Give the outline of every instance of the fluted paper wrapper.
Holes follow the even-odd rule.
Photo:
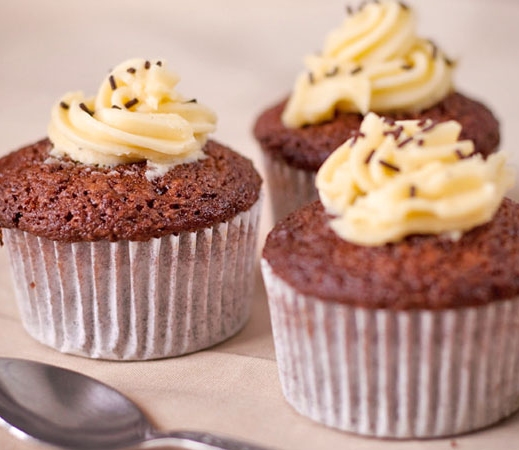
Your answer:
[[[277,221],[283,218],[291,212],[319,198],[315,185],[315,180],[316,172],[299,169],[289,166],[283,161],[271,157],[269,153],[264,152],[263,160],[265,169],[265,176],[269,189],[269,196],[272,206],[274,220]]]
[[[397,438],[429,438],[455,435],[484,427],[503,419],[519,408],[519,299],[496,302],[484,306],[436,311],[395,311],[355,307],[324,301],[300,294],[274,274],[268,263],[262,259],[262,270],[267,290],[280,378],[283,392],[287,400],[299,413],[328,426],[369,436]]]
[[[254,278],[253,271],[260,204],[259,200],[249,211],[240,214],[230,221],[198,232],[188,232],[142,242],[125,241],[111,242],[106,241],[69,243],[56,242],[14,229],[3,230],[4,240],[9,250],[18,304],[23,325],[30,335],[39,341],[62,352],[96,358],[120,360],[142,360],[176,356],[205,348],[224,340],[237,332],[248,319]]]

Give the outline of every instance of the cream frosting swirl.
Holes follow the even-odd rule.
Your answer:
[[[282,117],[283,123],[288,127],[296,127],[326,121],[333,117],[336,110],[366,114],[369,110],[381,113],[393,111],[418,111],[430,107],[446,96],[452,89],[452,63],[433,42],[416,36],[416,20],[413,10],[404,4],[393,0],[382,0],[368,3],[357,11],[347,16],[342,25],[329,34],[320,55],[311,55],[305,58],[306,70],[298,76]]]
[[[180,77],[166,69],[164,61],[147,61],[143,59],[131,59],[119,65],[103,80],[95,97],[87,98],[80,92],[67,93],[53,108],[48,133],[54,147],[52,153],[55,157],[65,155],[80,163],[110,166],[146,160],[152,170],[163,172],[175,165],[196,160],[205,157],[202,149],[207,139],[207,134],[214,131],[216,126],[216,116],[211,110],[192,99],[183,98],[175,89]]]
[[[371,112],[363,120],[359,134],[343,144],[324,162],[316,176],[316,184],[320,198],[327,212],[333,216],[329,225],[341,238],[358,244],[372,246],[398,241],[410,234],[445,234],[454,239],[460,237],[462,233],[491,220],[499,206],[506,192],[513,184],[514,174],[505,164],[506,158],[502,152],[494,153],[486,159],[474,152],[473,141],[458,140],[462,125],[454,121],[439,123],[415,120],[391,122]]]

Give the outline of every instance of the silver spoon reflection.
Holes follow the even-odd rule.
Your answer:
[[[178,448],[200,450],[265,450],[265,448],[208,433],[185,431],[162,433],[154,428],[136,405],[116,390],[94,379],[70,370],[34,361],[10,358],[0,358],[0,421],[17,436],[23,439],[29,438],[58,447],[77,450],[107,450],[133,448],[142,444],[142,448],[171,446]]]

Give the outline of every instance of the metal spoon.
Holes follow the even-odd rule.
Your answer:
[[[202,450],[266,450],[265,448],[239,441],[234,439],[197,431],[177,431],[162,433],[154,429],[138,407],[122,394],[105,384],[79,373],[66,369],[34,361],[10,358],[0,358],[0,422],[21,439],[31,438],[41,442],[63,448],[78,450],[111,450],[136,447],[143,444],[141,448],[149,448],[167,445],[185,449]]]

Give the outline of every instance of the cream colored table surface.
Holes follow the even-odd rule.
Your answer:
[[[67,90],[82,90],[91,95],[109,68],[129,57],[163,58],[183,77],[178,90],[210,106],[219,113],[219,127],[215,137],[255,160],[262,172],[257,148],[250,133],[255,114],[287,93],[306,53],[319,49],[326,31],[340,23],[345,10],[344,0],[263,0],[259,2],[232,0],[204,0],[179,2],[175,0],[99,0],[79,1],[51,0],[0,0],[0,154],[36,140],[45,134],[51,104]],[[0,250],[0,355],[36,359],[81,371],[113,385],[136,401],[161,429],[190,428],[230,434],[282,450],[341,449],[405,449],[519,449],[519,415],[490,429],[454,439],[398,442],[367,439],[327,429],[297,415],[283,399],[279,385],[266,301],[258,272],[252,318],[243,331],[230,340],[211,349],[180,358],[148,362],[119,363],[89,360],[60,354],[29,339],[19,322],[5,248]],[[418,9],[421,34],[435,39],[451,55],[460,60],[455,79],[459,89],[486,102],[502,120],[503,148],[510,152],[512,165],[519,167],[518,63],[519,27],[519,0],[416,0],[410,3]],[[40,446],[22,442],[0,429],[0,450],[36,449]],[[263,215],[261,244],[271,224],[268,200]]]

